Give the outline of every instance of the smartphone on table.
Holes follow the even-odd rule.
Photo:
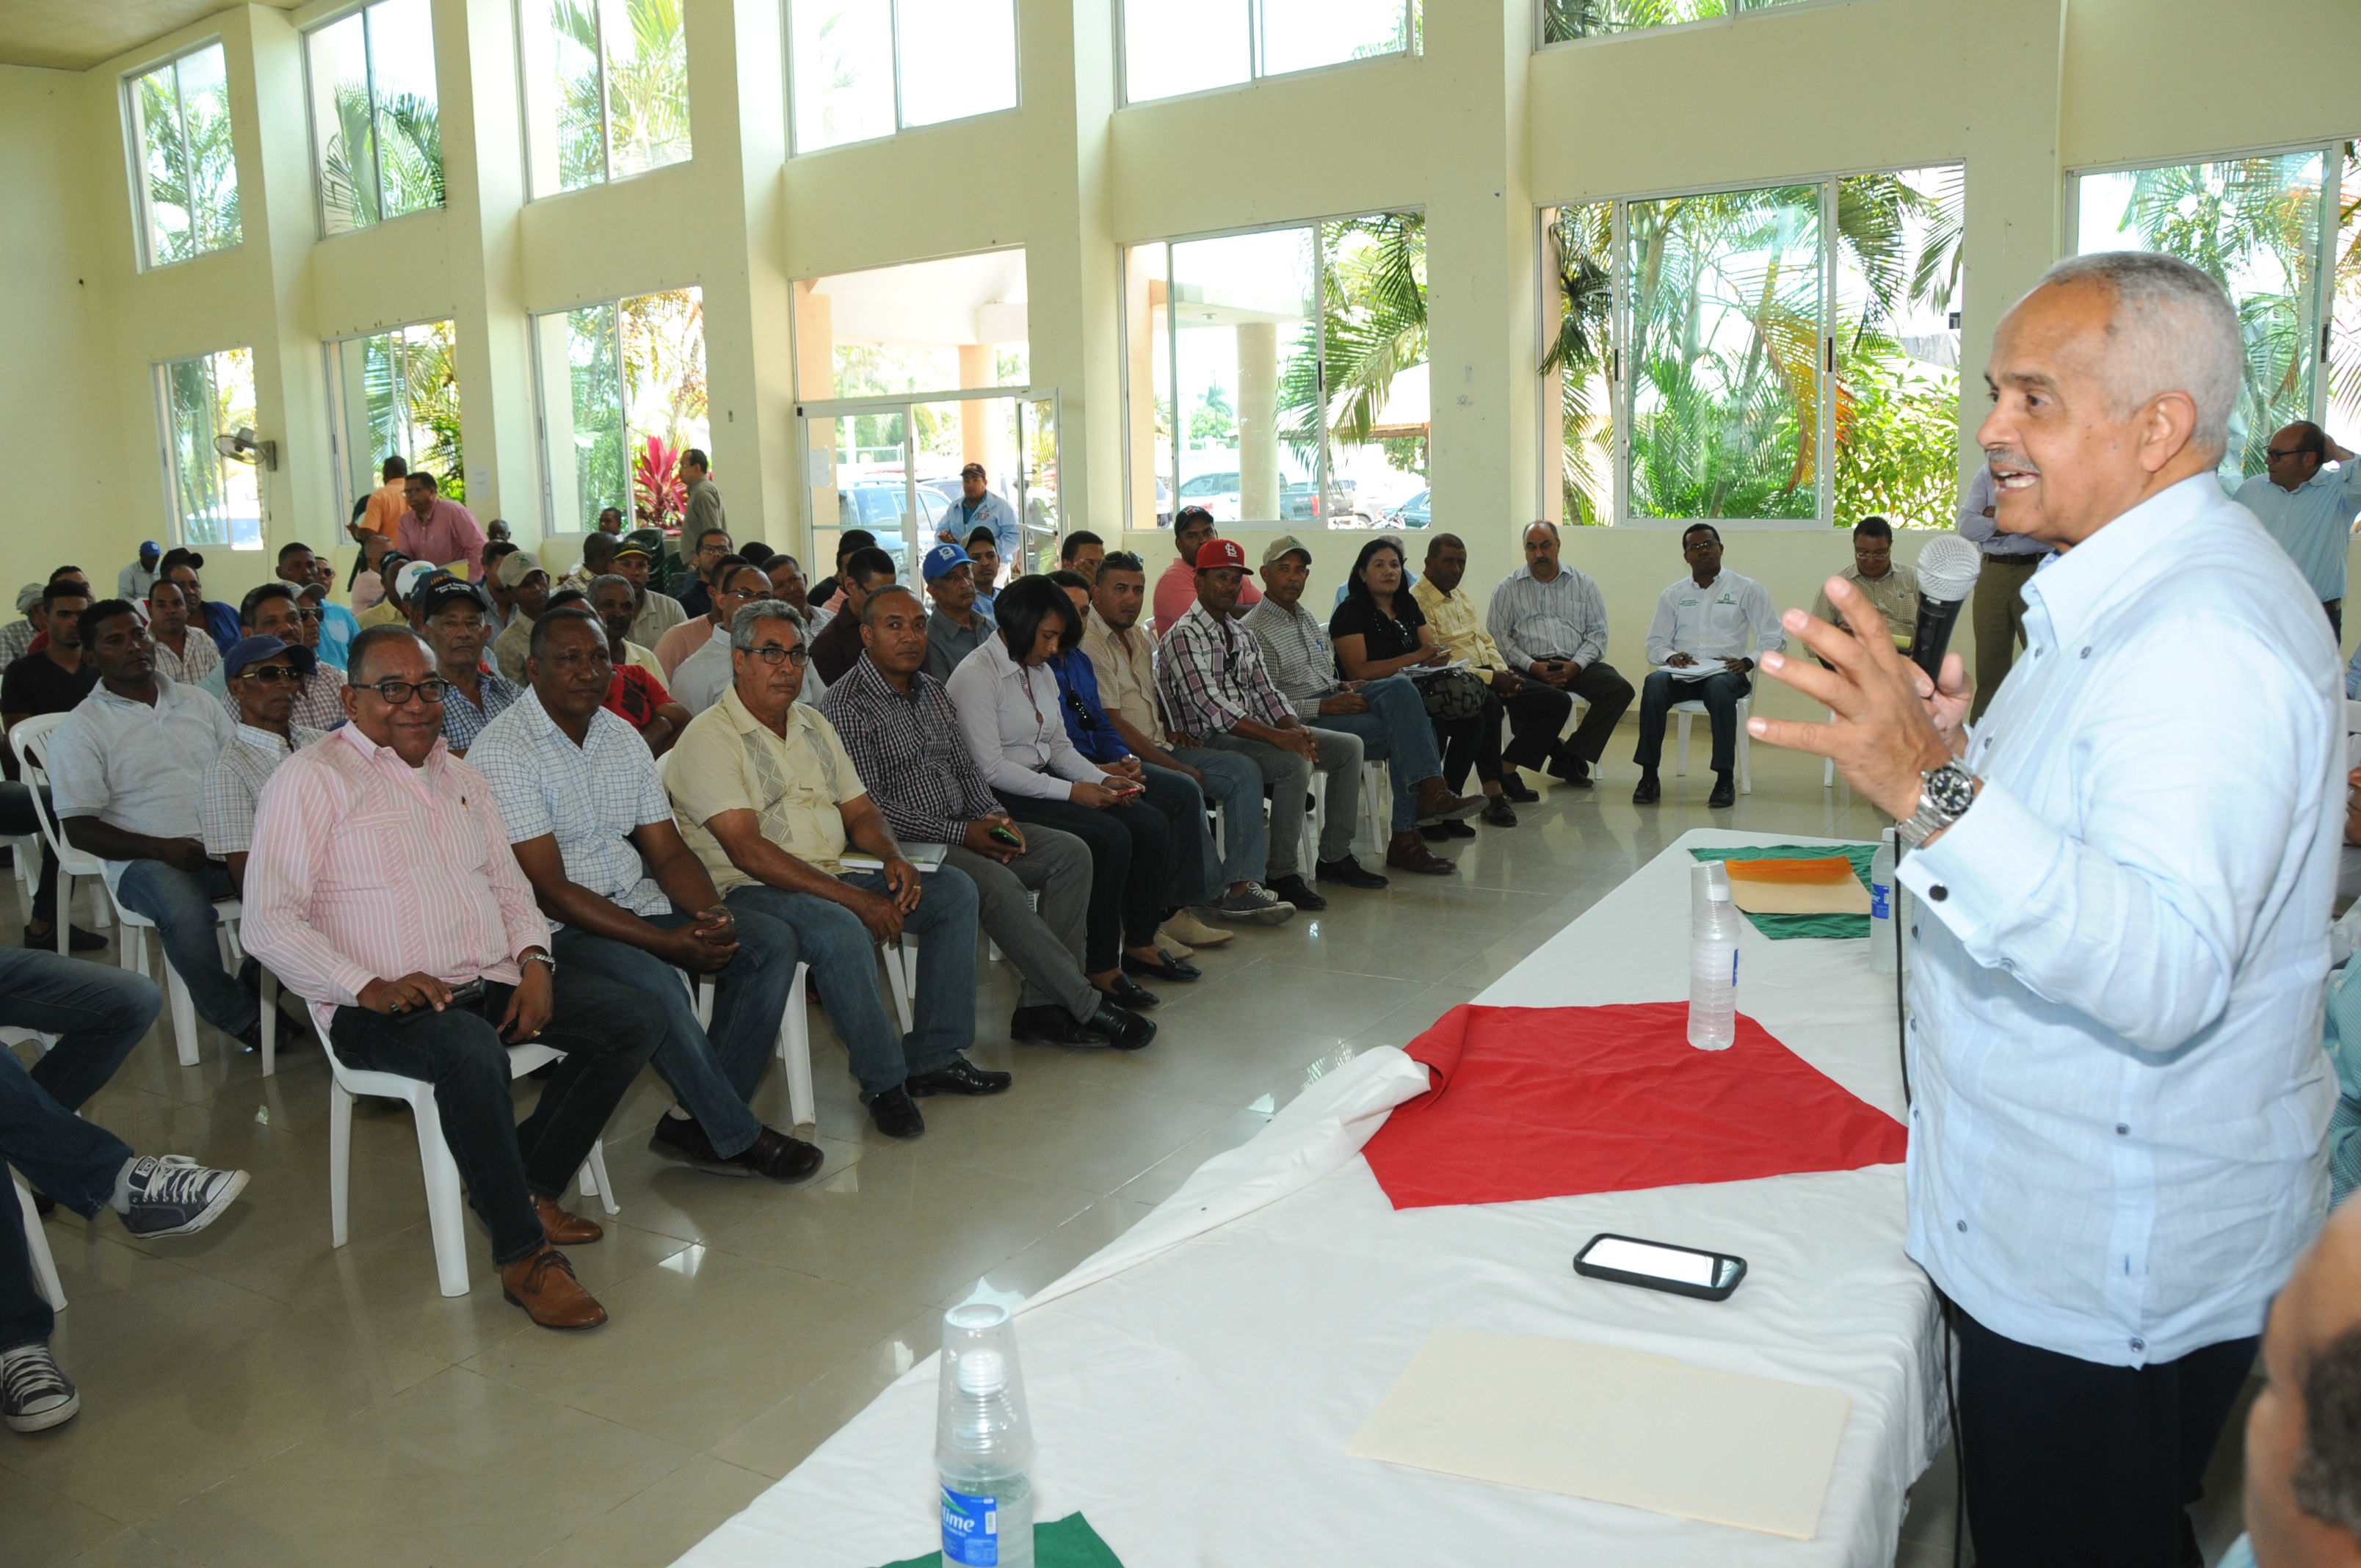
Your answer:
[[[1747,1266],[1742,1257],[1604,1233],[1595,1235],[1574,1258],[1575,1272],[1585,1277],[1716,1301],[1729,1298],[1745,1276]]]

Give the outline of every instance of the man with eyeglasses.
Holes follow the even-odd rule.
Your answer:
[[[288,584],[277,582],[261,585],[248,592],[240,607],[240,624],[248,640],[264,636],[307,652],[292,704],[291,721],[315,731],[327,731],[344,721],[342,693],[346,679],[342,673],[319,659],[313,645],[318,635],[319,622]],[[241,710],[235,690],[225,687],[224,707],[236,718]]]
[[[596,1243],[603,1228],[561,1207],[577,1172],[667,1028],[662,1007],[640,990],[551,957],[549,930],[504,836],[491,790],[481,774],[450,754],[442,736],[444,686],[426,647],[404,628],[367,630],[353,647],[346,728],[281,762],[258,809],[242,929],[247,946],[312,1007],[340,1062],[433,1082],[439,1122],[474,1210],[488,1228],[504,1297],[548,1329],[591,1329],[607,1319],[555,1245]],[[529,1118],[516,1122],[508,1046],[536,1039],[562,1052]]]
[[[92,605],[81,619],[85,652],[98,665],[101,683],[51,735],[47,759],[53,798],[65,839],[75,848],[103,860],[105,882],[120,904],[156,923],[168,960],[185,983],[199,1015],[251,1049],[259,1049],[258,972],[251,988],[225,970],[217,939],[215,901],[239,896],[226,867],[205,851],[198,806],[205,772],[236,733],[236,725],[215,696],[158,674],[153,646],[132,605],[112,598]]]
[[[1721,567],[1723,544],[1714,525],[1697,522],[1683,532],[1682,549],[1690,573],[1663,591],[1645,641],[1647,658],[1656,668],[1643,683],[1637,760],[1642,773],[1632,797],[1635,804],[1653,804],[1661,798],[1659,766],[1666,720],[1674,704],[1697,698],[1707,708],[1712,737],[1711,765],[1716,780],[1707,804],[1717,808],[1734,805],[1732,775],[1737,729],[1736,703],[1751,693],[1751,676],[1760,653],[1784,651],[1786,638],[1770,596],[1761,584]]]
[[[316,662],[305,648],[259,633],[241,640],[225,659],[227,685],[238,720],[234,738],[206,769],[200,783],[199,818],[206,855],[225,864],[231,882],[243,897],[246,866],[252,846],[255,811],[264,785],[286,757],[325,738],[326,730],[295,722],[295,694]],[[341,717],[343,682],[337,684]]]
[[[623,720],[602,707],[611,674],[604,629],[591,613],[568,606],[536,621],[527,663],[533,686],[481,733],[468,760],[489,782],[512,851],[555,929],[553,950],[561,965],[587,967],[653,997],[668,1023],[653,1063],[678,1100],[650,1137],[651,1151],[714,1174],[797,1182],[819,1170],[821,1150],[763,1124],[748,1107],[772,1057],[798,958],[793,933],[765,916],[731,912],[680,836],[657,764]],[[710,1025],[700,1024],[683,971],[716,980]]]
[[[435,583],[421,595],[426,641],[436,655],[437,673],[447,687],[443,706],[444,738],[455,755],[466,756],[478,733],[522,695],[522,688],[485,666],[482,655],[487,640],[484,594],[478,586],[454,580]]]
[[[674,699],[694,717],[716,703],[733,680],[729,627],[744,606],[771,599],[769,579],[763,571],[734,557],[726,557],[715,574],[709,634],[705,641],[678,664],[670,685]],[[799,692],[798,700],[814,701],[809,691]],[[708,624],[703,620],[691,625]]]
[[[709,585],[712,572],[723,558],[734,554],[732,541],[726,527],[708,526],[695,531],[684,530],[684,539],[693,539],[693,548],[686,564],[686,578],[683,591],[676,598],[690,620],[707,615],[711,609]],[[719,507],[718,494],[708,479],[701,481],[716,499],[716,510]]]
[[[921,874],[906,857],[833,726],[817,708],[797,702],[807,658],[796,620],[785,606],[757,602],[732,620],[733,685],[715,706],[691,722],[664,776],[683,835],[734,911],[768,916],[793,929],[802,960],[809,965],[876,1127],[888,1137],[915,1138],[926,1130],[912,1096],[997,1093],[1010,1087],[1011,1074],[977,1069],[962,1055],[973,1039],[978,895],[973,882],[953,867]],[[906,929],[919,942],[914,1029],[898,1038],[880,1000],[873,943],[899,942]],[[883,862],[879,871],[856,870],[845,862],[849,850]]]
[[[2361,512],[2361,462],[2315,423],[2299,421],[2276,432],[2266,449],[2266,472],[2246,479],[2233,498],[2255,515],[2276,543],[2290,556],[2320,600],[2335,634],[2341,640],[2341,606],[2346,585],[2347,557],[2356,512]],[[2348,674],[2348,692],[2356,683]]]

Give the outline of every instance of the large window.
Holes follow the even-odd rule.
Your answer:
[[[1948,167],[1858,175],[1802,184],[1544,210],[1543,269],[1553,335],[1542,347],[1545,512],[1570,522],[1652,522],[1707,518],[1848,525],[1874,512],[1901,526],[1947,524],[1958,480],[1959,332],[1952,306],[1959,284],[1962,172]]]
[[[616,507],[635,522],[676,529],[686,510],[686,487],[677,471],[680,454],[688,447],[710,448],[700,289],[689,288],[589,305],[533,317],[544,441],[544,488],[551,532],[588,532],[604,508]]]
[[[794,147],[798,153],[891,136],[898,130],[1014,108],[1019,101],[1014,0],[789,0]]]
[[[260,548],[262,544],[258,473],[252,463],[226,456],[220,450],[215,438],[254,429],[257,420],[251,349],[242,347],[162,363],[154,367],[168,509],[177,543],[192,547]]]
[[[142,265],[164,266],[242,243],[239,194],[224,47],[217,42],[193,49],[125,82],[126,124],[137,168],[134,182]]]
[[[384,459],[401,455],[412,472],[429,471],[436,477],[442,496],[464,502],[466,494],[453,323],[442,320],[343,340],[326,345],[333,445],[336,453],[344,507],[378,487]]]
[[[313,156],[323,234],[344,233],[402,214],[444,204],[445,193],[430,0],[379,0],[305,36]]]
[[[1244,82],[1257,78],[1411,50],[1418,46],[1422,0],[1121,0],[1125,96],[1134,103]]]
[[[2119,249],[2158,250],[2191,262],[2222,281],[2237,307],[2246,345],[2245,374],[2222,472],[2231,482],[2265,471],[2264,452],[2274,432],[2292,422],[2326,422],[2347,446],[2361,413],[2361,162],[2349,141],[2271,155],[2078,175],[2069,205],[2076,253]]]
[[[1591,37],[1729,17],[1795,3],[1792,0],[1538,0],[1541,42],[1547,44]]]
[[[1382,214],[1226,236],[1134,246],[1125,255],[1126,342],[1131,527],[1168,526],[1177,506],[1203,505],[1224,522],[1353,527],[1400,515],[1423,494],[1428,430],[1426,272],[1423,215],[1416,212]]]
[[[530,193],[537,198],[623,178],[690,158],[692,148],[682,0],[519,0],[522,66],[526,106]]]

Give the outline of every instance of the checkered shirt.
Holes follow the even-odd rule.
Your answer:
[[[298,724],[291,725],[291,742],[270,731],[242,724],[200,780],[199,803],[200,829],[206,854],[215,859],[251,850],[256,808],[265,783],[289,755],[325,738],[325,731]]]
[[[649,876],[631,834],[642,826],[673,820],[673,810],[653,756],[629,722],[604,707],[594,712],[583,744],[577,747],[556,725],[530,689],[483,727],[466,760],[488,782],[510,843],[554,835],[569,881],[642,916],[667,913],[671,901]]]
[[[1268,676],[1256,637],[1227,620],[1217,620],[1200,604],[1192,604],[1163,635],[1158,659],[1158,685],[1174,731],[1198,740],[1230,731],[1240,720],[1254,720],[1274,728],[1284,727],[1294,717],[1287,700]]]
[[[472,745],[489,724],[521,698],[523,689],[497,673],[478,667],[483,703],[480,707],[468,700],[456,685],[445,692],[443,706],[443,738],[453,751],[472,753]]]
[[[347,721],[341,695],[347,683],[345,673],[324,662],[317,663],[297,696],[290,718],[292,725],[324,732],[334,729]],[[223,704],[235,721],[241,718],[235,694],[224,692]]]
[[[902,696],[865,654],[819,702],[819,711],[834,726],[862,782],[895,836],[908,842],[959,843],[968,823],[1001,813],[1002,809],[966,744],[956,708],[943,686],[922,672],[913,674],[911,696]]]

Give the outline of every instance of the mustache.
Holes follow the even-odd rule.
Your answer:
[[[1985,452],[1985,463],[1988,470],[1996,474],[2004,468],[2017,472],[2037,475],[2041,472],[2039,466],[2026,455],[2008,449],[1990,449]]]

